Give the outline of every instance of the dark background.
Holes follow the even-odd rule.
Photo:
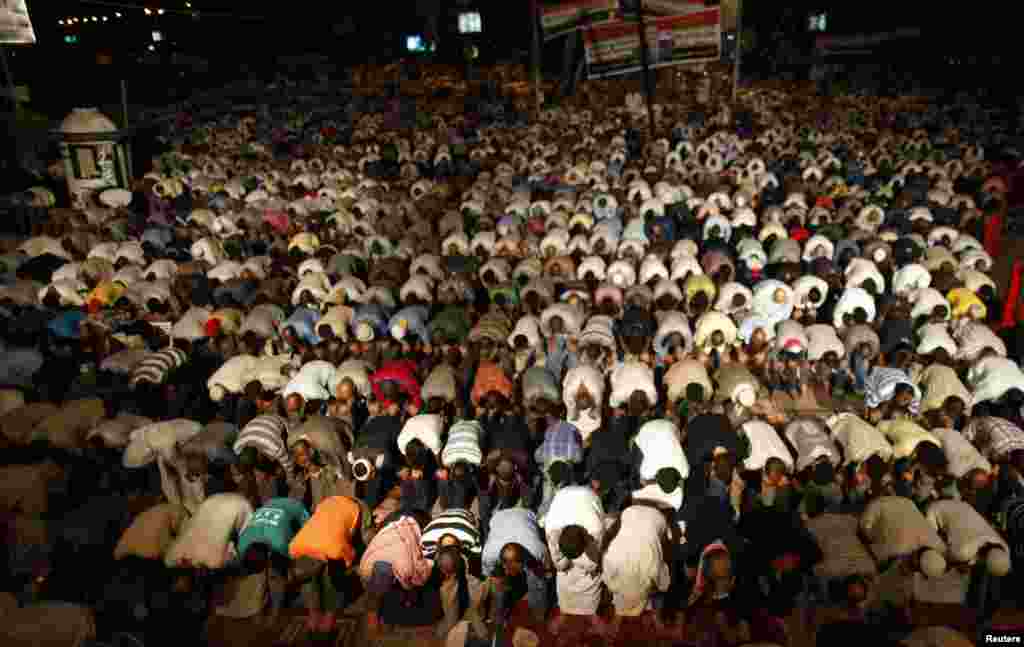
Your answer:
[[[466,41],[457,34],[457,12],[468,9],[481,11],[484,33],[473,41],[480,46],[482,64],[498,61],[528,64],[531,38],[531,23],[528,0],[374,0],[370,2],[295,0],[280,4],[193,0],[190,12],[182,0],[144,3],[151,8],[165,7],[165,15],[145,16],[136,0],[112,0],[109,7],[72,0],[28,1],[39,44],[6,48],[15,83],[30,85],[33,109],[57,118],[75,105],[107,105],[120,103],[120,79],[128,79],[129,103],[159,104],[239,78],[272,76],[285,56],[317,54],[334,66],[331,77],[340,78],[351,63],[388,62],[404,55],[405,35],[426,33],[427,17],[433,14],[439,27],[439,45],[434,59],[460,63]],[[796,1],[781,4],[764,0],[745,0],[742,27],[756,33],[756,50],[744,62],[744,72],[753,76],[778,73],[769,66],[782,39],[792,42],[809,61],[815,35],[807,32],[807,15],[817,11],[828,11],[828,33],[847,34],[917,27],[924,33],[920,40],[881,49],[875,61],[953,84],[1001,88],[1013,93],[1019,58],[1014,16],[1006,3],[973,4],[929,3],[918,0]],[[561,72],[562,39],[543,45],[544,75],[553,77]],[[109,15],[110,21],[60,27],[60,18]],[[165,41],[153,52],[148,51],[152,30],[162,31]],[[63,43],[65,34],[74,33],[80,38],[74,46]],[[97,65],[98,54],[109,64]],[[132,5],[134,10],[113,5]],[[292,70],[301,74],[304,66]]]

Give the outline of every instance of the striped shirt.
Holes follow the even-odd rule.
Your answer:
[[[291,457],[284,442],[288,432],[288,422],[280,416],[271,414],[264,414],[253,419],[241,430],[233,448],[235,453],[240,455],[246,447],[253,447],[262,454],[280,463],[287,473],[292,467]]]
[[[896,386],[900,384],[908,384],[913,390],[914,396],[909,408],[911,413],[915,415],[919,413],[921,398],[920,390],[913,382],[907,373],[899,369],[884,367],[875,367],[868,377],[865,386],[866,393],[865,398],[865,404],[870,408],[875,408],[892,399]]]
[[[980,417],[972,419],[963,431],[963,437],[974,445],[984,457],[994,462],[1007,457],[1013,450],[1024,449],[1024,431],[1006,419],[997,417]]]
[[[482,453],[480,445],[480,437],[483,431],[480,423],[474,420],[462,420],[453,425],[449,431],[448,438],[441,455],[442,464],[446,466],[452,466],[461,461],[470,464],[480,466],[482,459]]]
[[[168,348],[163,350],[151,353],[141,360],[135,367],[132,372],[130,383],[134,387],[143,382],[158,385],[164,384],[172,372],[186,363],[188,356],[184,351],[176,348]]]
[[[437,552],[441,538],[450,534],[459,540],[462,551],[466,554],[480,555],[482,548],[477,519],[470,510],[460,509],[449,509],[436,516],[425,528],[421,538],[421,544],[425,558],[433,559]]]

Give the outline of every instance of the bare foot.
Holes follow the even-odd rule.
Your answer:
[[[660,613],[655,611],[644,614],[642,621],[644,629],[649,635],[661,637],[665,633],[666,627]]]
[[[622,620],[620,616],[616,616],[610,621],[606,620],[599,615],[595,615],[592,620],[591,627],[593,633],[598,637],[610,642],[614,640],[618,633],[621,625]]]
[[[560,614],[551,619],[548,623],[547,628],[549,633],[553,636],[557,636],[561,631],[564,626],[565,618]]]
[[[366,617],[367,621],[367,636],[374,637],[380,633],[381,625],[379,617],[377,613],[373,611],[368,612]]]

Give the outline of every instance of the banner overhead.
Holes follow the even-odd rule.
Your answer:
[[[541,20],[545,41],[591,26],[609,22],[616,18],[619,8],[619,0],[569,0],[561,2],[545,4],[541,9]]]
[[[703,0],[643,0],[643,8],[646,16],[669,16],[701,12],[709,8]]]
[[[702,8],[683,14],[652,18],[645,18],[644,29],[648,46],[649,68],[715,61],[721,57],[721,39],[720,12],[718,7]],[[589,78],[597,78],[631,73],[642,69],[642,49],[637,22],[617,21],[585,30],[584,37]],[[694,4],[679,2],[675,4]]]
[[[36,44],[36,38],[25,0],[0,0],[0,44]]]

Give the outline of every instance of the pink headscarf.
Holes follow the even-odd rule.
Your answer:
[[[718,552],[730,553],[728,549],[723,542],[719,540],[712,543],[705,547],[701,554],[698,566],[696,580],[693,591],[691,595],[691,600],[696,599],[703,595],[707,584],[707,579],[704,572],[706,567],[706,560],[709,555]]]

